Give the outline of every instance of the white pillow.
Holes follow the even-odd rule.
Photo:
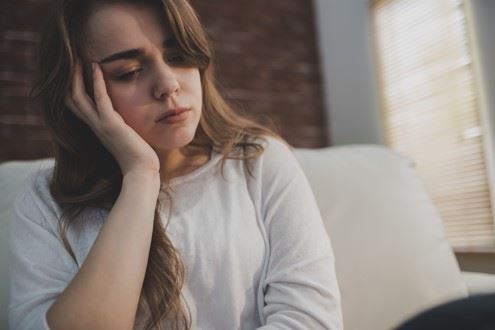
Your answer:
[[[313,150],[296,148],[295,153],[310,182],[333,246],[336,258],[336,267],[342,298],[345,330],[385,330],[398,325],[411,316],[430,307],[452,299],[467,296],[467,290],[454,255],[446,239],[440,216],[414,169],[413,163],[406,158],[381,146],[354,145]]]

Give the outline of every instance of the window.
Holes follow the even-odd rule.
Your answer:
[[[472,251],[495,250],[494,216],[485,142],[488,138],[488,125],[483,120],[469,37],[465,3],[461,0],[375,0],[372,7],[382,103],[388,146],[414,160],[418,171],[440,212],[445,223],[446,234],[452,246],[459,251]]]

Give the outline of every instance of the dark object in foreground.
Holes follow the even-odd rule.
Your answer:
[[[495,330],[495,293],[487,294],[477,295],[447,303],[431,309],[420,314],[407,321],[395,330],[439,330],[443,329],[454,330]]]

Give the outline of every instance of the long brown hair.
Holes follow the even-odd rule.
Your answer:
[[[84,53],[83,36],[84,24],[94,6],[100,3],[111,3],[122,2],[151,5],[163,11],[164,16],[181,51],[200,71],[203,93],[203,107],[199,125],[190,146],[204,148],[222,153],[222,168],[227,158],[242,159],[246,165],[250,159],[257,158],[264,150],[258,139],[268,135],[280,138],[274,131],[234,112],[232,108],[220,94],[214,78],[212,50],[206,34],[195,12],[186,0],[122,0],[61,0],[56,2],[42,35],[38,56],[38,70],[31,95],[40,102],[44,115],[45,123],[51,135],[55,164],[50,189],[52,195],[62,210],[59,225],[65,247],[76,261],[75,255],[67,239],[67,230],[81,212],[88,207],[111,209],[121,190],[123,177],[119,167],[112,155],[105,149],[89,127],[64,106],[64,97],[69,90],[75,62]],[[167,328],[191,328],[191,322],[181,301],[181,292],[186,272],[185,265],[167,235],[160,218],[160,201],[157,199],[149,258],[141,294],[140,305],[146,304],[152,314],[145,327],[161,329],[165,320]]]

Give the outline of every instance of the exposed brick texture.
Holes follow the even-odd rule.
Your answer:
[[[282,135],[295,147],[321,147],[326,145],[326,122],[324,115],[319,63],[317,53],[312,1],[288,0],[273,0],[269,1],[255,0],[193,0],[192,4],[197,10],[215,46],[218,77],[227,99],[245,113],[265,123],[270,118],[279,128]],[[34,159],[51,155],[49,137],[43,126],[40,110],[35,104],[30,104],[28,97],[34,66],[34,52],[42,19],[47,9],[47,0],[18,0],[0,2],[0,161],[15,159]]]

